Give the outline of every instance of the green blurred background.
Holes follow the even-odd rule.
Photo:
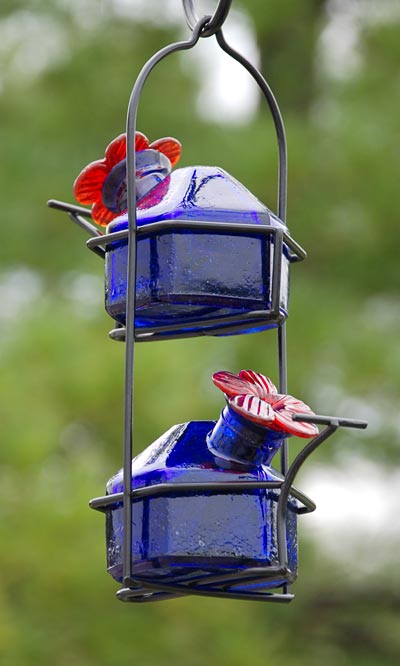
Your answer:
[[[105,572],[104,518],[88,509],[89,498],[103,494],[105,481],[121,466],[122,410],[124,347],[106,337],[112,323],[103,311],[102,262],[85,248],[85,235],[62,214],[45,208],[49,197],[73,201],[71,185],[84,164],[102,157],[106,144],[124,129],[127,103],[134,80],[148,56],[169,42],[188,35],[179,0],[2,0],[0,6],[0,187],[3,238],[0,247],[0,457],[0,663],[9,666],[114,666],[138,661],[145,666],[181,665],[260,666],[268,661],[282,665],[396,666],[400,660],[400,612],[399,550],[400,540],[399,458],[400,330],[397,209],[400,125],[400,12],[397,0],[235,0],[226,27],[227,40],[259,62],[280,103],[286,123],[289,149],[289,192],[288,223],[294,236],[310,252],[306,263],[293,267],[288,339],[289,390],[320,412],[370,420],[368,432],[337,434],[307,465],[299,485],[321,505],[315,514],[300,519],[300,571],[295,600],[289,607],[193,597],[144,606],[123,604],[115,599],[116,584]],[[152,139],[174,135],[184,144],[181,165],[214,164],[224,167],[274,210],[276,197],[276,146],[270,118],[252,83],[242,82],[239,66],[226,70],[227,57],[206,39],[192,53],[173,56],[158,67],[146,86],[139,113],[139,128]],[[210,384],[211,373],[222,368],[237,371],[250,366],[276,379],[276,336],[269,334],[141,345],[137,350],[136,439],[142,449],[174,423],[217,416],[222,401]],[[290,450],[295,454],[300,445],[293,439]],[[215,3],[199,3],[207,12]]]

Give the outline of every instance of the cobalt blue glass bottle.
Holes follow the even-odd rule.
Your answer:
[[[316,433],[315,426],[292,422],[293,426],[285,427],[288,418],[287,407],[294,398],[278,395],[273,384],[262,375],[243,370],[238,376],[227,373],[216,373],[213,378],[216,385],[224,391],[228,402],[218,421],[194,421],[174,426],[132,461],[132,489],[154,488],[147,496],[133,496],[132,517],[132,574],[135,579],[172,583],[206,580],[210,575],[244,573],[250,568],[261,568],[264,588],[279,587],[288,580],[275,576],[272,569],[278,565],[277,503],[280,489],[250,487],[254,482],[282,482],[282,475],[270,465],[283,439],[293,432],[309,437]],[[117,581],[122,581],[122,559],[124,536],[122,503],[119,496],[115,503],[106,506],[107,569]],[[286,543],[291,582],[297,575],[297,501],[290,494],[286,514]],[[107,495],[115,495],[124,491],[122,470],[107,483]],[[229,483],[246,483],[246,489],[230,490]],[[311,410],[303,403],[296,401],[298,411],[304,413]],[[157,488],[163,484],[170,484],[167,493],[158,494]],[[201,484],[192,490],[185,484]],[[210,483],[219,484],[217,489],[210,490]],[[263,389],[258,384],[264,380]]]
[[[254,489],[238,493],[211,493],[208,489],[180,492],[179,485],[185,483],[214,483],[274,481],[283,479],[278,472],[265,464],[250,464],[247,458],[239,463],[240,453],[229,463],[228,456],[218,457],[212,449],[214,421],[194,421],[173,427],[132,461],[132,488],[136,489],[168,483],[176,485],[176,493],[172,489],[167,496],[151,496],[132,502],[132,574],[134,578],[144,578],[166,582],[187,582],[192,579],[227,572],[244,571],[250,567],[263,567],[277,564],[276,506],[278,497],[275,491]],[[122,502],[118,502],[106,510],[107,570],[117,581],[122,581],[122,559],[124,535]],[[287,534],[289,566],[295,576],[297,570],[297,533],[296,500],[290,498],[287,517]],[[107,483],[107,495],[123,492],[122,470]],[[246,448],[244,442],[250,433],[244,423],[238,424],[241,436],[238,448]],[[275,448],[278,444],[275,432],[269,445],[265,432],[263,448]],[[278,587],[283,581],[275,580],[265,586]]]
[[[201,166],[180,168],[170,173],[180,154],[180,144],[170,137],[149,144],[145,136],[137,132],[136,145],[137,224],[140,231],[137,235],[136,325],[137,333],[179,335],[207,333],[222,334],[250,332],[275,326],[286,318],[288,306],[290,253],[285,243],[282,247],[279,269],[274,269],[275,231],[288,234],[287,226],[238,181],[221,168]],[[107,149],[105,158],[86,167],[75,182],[75,197],[82,203],[94,202],[92,213],[94,220],[107,227],[107,234],[128,231],[128,219],[126,208],[126,139],[122,134]],[[126,322],[127,270],[128,238],[111,239],[106,246],[105,269],[105,307],[111,317],[123,326]],[[278,289],[278,298],[273,299],[274,271]],[[211,223],[227,225],[226,230],[207,227]],[[244,225],[240,232],[233,232],[228,225]],[[157,230],[152,229],[152,223],[157,223]]]

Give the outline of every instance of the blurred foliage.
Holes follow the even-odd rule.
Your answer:
[[[187,666],[263,664],[267,658],[286,666],[301,664],[335,666],[393,666],[399,662],[399,580],[392,570],[364,578],[346,570],[357,563],[325,561],[317,546],[300,535],[301,565],[296,600],[290,608],[198,598],[140,607],[116,602],[114,582],[103,573],[105,553],[102,518],[86,509],[88,497],[102,494],[105,482],[121,465],[123,346],[106,339],[111,324],[102,308],[102,265],[85,247],[85,237],[60,214],[45,208],[48,197],[72,201],[71,184],[83,165],[102,156],[106,144],[124,129],[126,106],[135,77],[150,54],[183,34],[183,21],[168,21],[165,2],[150,0],[157,14],[122,14],[123,3],[88,0],[3,0],[0,7],[0,193],[3,217],[3,241],[0,246],[0,341],[2,446],[0,452],[0,490],[1,510],[0,661],[1,665],[113,666],[135,658],[145,666],[183,663]],[[365,418],[373,415],[373,427],[361,435],[341,435],[317,456],[333,463],[350,446],[388,467],[398,461],[400,374],[397,198],[398,188],[399,85],[400,29],[395,0],[383,3],[387,14],[372,13],[368,0],[347,3],[357,9],[359,67],[333,75],[321,63],[321,40],[333,11],[344,4],[317,0],[238,0],[234,9],[246,12],[256,31],[263,69],[282,103],[289,144],[289,227],[310,255],[305,265],[293,266],[288,341],[290,391],[312,405],[316,411]],[[244,126],[225,125],[211,124],[195,112],[200,72],[181,55],[162,63],[146,84],[138,126],[152,139],[167,135],[177,136],[184,145],[182,164],[217,164],[227,169],[273,209],[276,195],[276,148],[270,121],[262,103],[256,117]],[[136,440],[144,447],[174,422],[217,416],[221,403],[208,378],[216,369],[256,368],[276,378],[275,334],[141,345],[137,353]],[[378,544],[367,544],[364,558],[373,558]]]

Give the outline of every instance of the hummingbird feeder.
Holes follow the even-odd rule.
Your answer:
[[[309,455],[340,427],[365,428],[367,424],[353,419],[316,415],[302,402],[287,394],[286,319],[288,313],[290,264],[304,260],[306,253],[291,235],[286,224],[287,157],[284,123],[271,89],[259,71],[226,43],[221,29],[233,0],[220,0],[213,15],[198,19],[195,0],[182,0],[186,19],[192,33],[190,39],[164,47],[145,64],[135,83],[128,108],[127,130],[108,145],[104,158],[88,165],[75,180],[74,194],[80,204],[92,205],[92,209],[53,200],[48,205],[66,211],[74,222],[91,234],[86,246],[105,261],[105,308],[116,324],[109,336],[126,343],[123,468],[107,482],[106,495],[92,500],[90,506],[106,515],[107,571],[122,585],[116,595],[123,601],[142,602],[191,594],[286,603],[295,597],[289,587],[297,577],[297,516],[317,508],[312,500],[292,485],[298,472]],[[215,36],[220,48],[242,65],[259,85],[273,117],[278,146],[278,203],[276,215],[230,174],[218,167],[198,166],[173,169],[180,157],[181,144],[171,137],[151,141],[136,129],[136,115],[143,86],[154,67],[169,54],[193,48],[201,37]],[[224,395],[227,403],[216,421],[193,421],[172,426],[133,460],[133,433],[134,343],[209,335],[216,336],[250,333],[274,328],[277,335],[279,391],[268,377],[249,369],[235,373],[217,370],[211,378]],[[293,436],[310,439],[289,466],[287,438]],[[89,220],[107,229],[104,234]]]

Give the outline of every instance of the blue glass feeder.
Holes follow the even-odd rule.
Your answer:
[[[138,334],[163,333],[179,337],[188,333],[251,332],[275,326],[287,317],[289,286],[289,265],[292,255],[288,246],[281,240],[289,234],[286,226],[240,183],[222,169],[215,167],[186,167],[175,171],[138,202],[137,221],[139,233],[137,239],[136,316],[135,323]],[[105,307],[110,316],[122,325],[126,325],[126,304],[128,243],[127,238],[106,244],[105,274],[106,286]],[[110,224],[107,229],[109,242],[115,233],[127,231],[129,218],[125,214]],[[274,260],[275,252],[281,255]]]
[[[284,222],[222,168],[201,166],[180,168],[171,173],[172,166],[179,160],[181,146],[178,141],[169,137],[150,143],[143,134],[135,132],[135,221],[135,233],[132,241],[135,245],[135,335],[138,340],[201,335],[220,335],[255,332],[281,324],[287,318],[289,293],[289,263],[303,259],[306,252],[291,238]],[[120,135],[107,147],[104,159],[91,163],[80,174],[74,184],[75,196],[80,203],[93,203],[92,216],[97,223],[108,228],[106,234],[97,235],[88,241],[88,247],[105,256],[105,308],[119,326],[112,336],[123,340],[122,330],[126,325],[128,284],[129,220],[127,209],[127,144],[125,135]]]
[[[268,464],[282,440],[282,434],[252,426],[226,408],[218,424],[211,421],[196,421],[174,426],[132,461],[132,489],[139,492],[133,495],[132,520],[132,574],[136,578],[167,583],[207,582],[210,576],[241,575],[245,578],[249,569],[259,568],[258,577],[264,576],[263,588],[278,587],[289,580],[293,581],[297,573],[297,500],[290,495],[286,521],[289,572],[284,579],[277,577],[278,559],[277,526],[276,516],[278,495],[275,489],[257,489],[257,482],[282,483],[282,476]],[[123,547],[124,535],[122,502],[118,501],[107,507],[107,569],[116,580],[122,582]],[[123,475],[122,470],[107,483],[107,495],[112,497],[123,492]],[[233,493],[227,484],[246,482],[248,490]],[[156,490],[167,484],[169,493],[158,495]],[[141,489],[149,491],[148,495],[141,497]],[[195,490],[190,490],[190,484],[199,484]],[[225,448],[223,439],[232,440]],[[209,488],[210,484],[216,484],[216,489]]]
[[[290,474],[288,480],[270,463],[288,435],[297,434],[302,437],[318,436],[318,429],[306,419],[316,417],[305,404],[288,396],[279,395],[276,388],[268,378],[252,371],[241,371],[238,376],[228,372],[215,373],[212,380],[224,393],[228,402],[217,421],[194,421],[174,426],[132,461],[130,472],[131,487],[125,492],[123,469],[107,483],[107,496],[91,501],[92,507],[106,512],[107,556],[107,570],[118,582],[125,583],[124,562],[126,543],[130,544],[129,554],[132,585],[119,592],[129,600],[143,600],[148,592],[148,586],[156,588],[151,594],[173,596],[187,589],[221,595],[226,587],[234,588],[230,595],[264,594],[293,582],[297,575],[297,515],[314,509],[312,501],[293,487]],[[123,503],[130,502],[129,535],[126,513]],[[294,411],[307,421],[294,423],[291,417]]]

